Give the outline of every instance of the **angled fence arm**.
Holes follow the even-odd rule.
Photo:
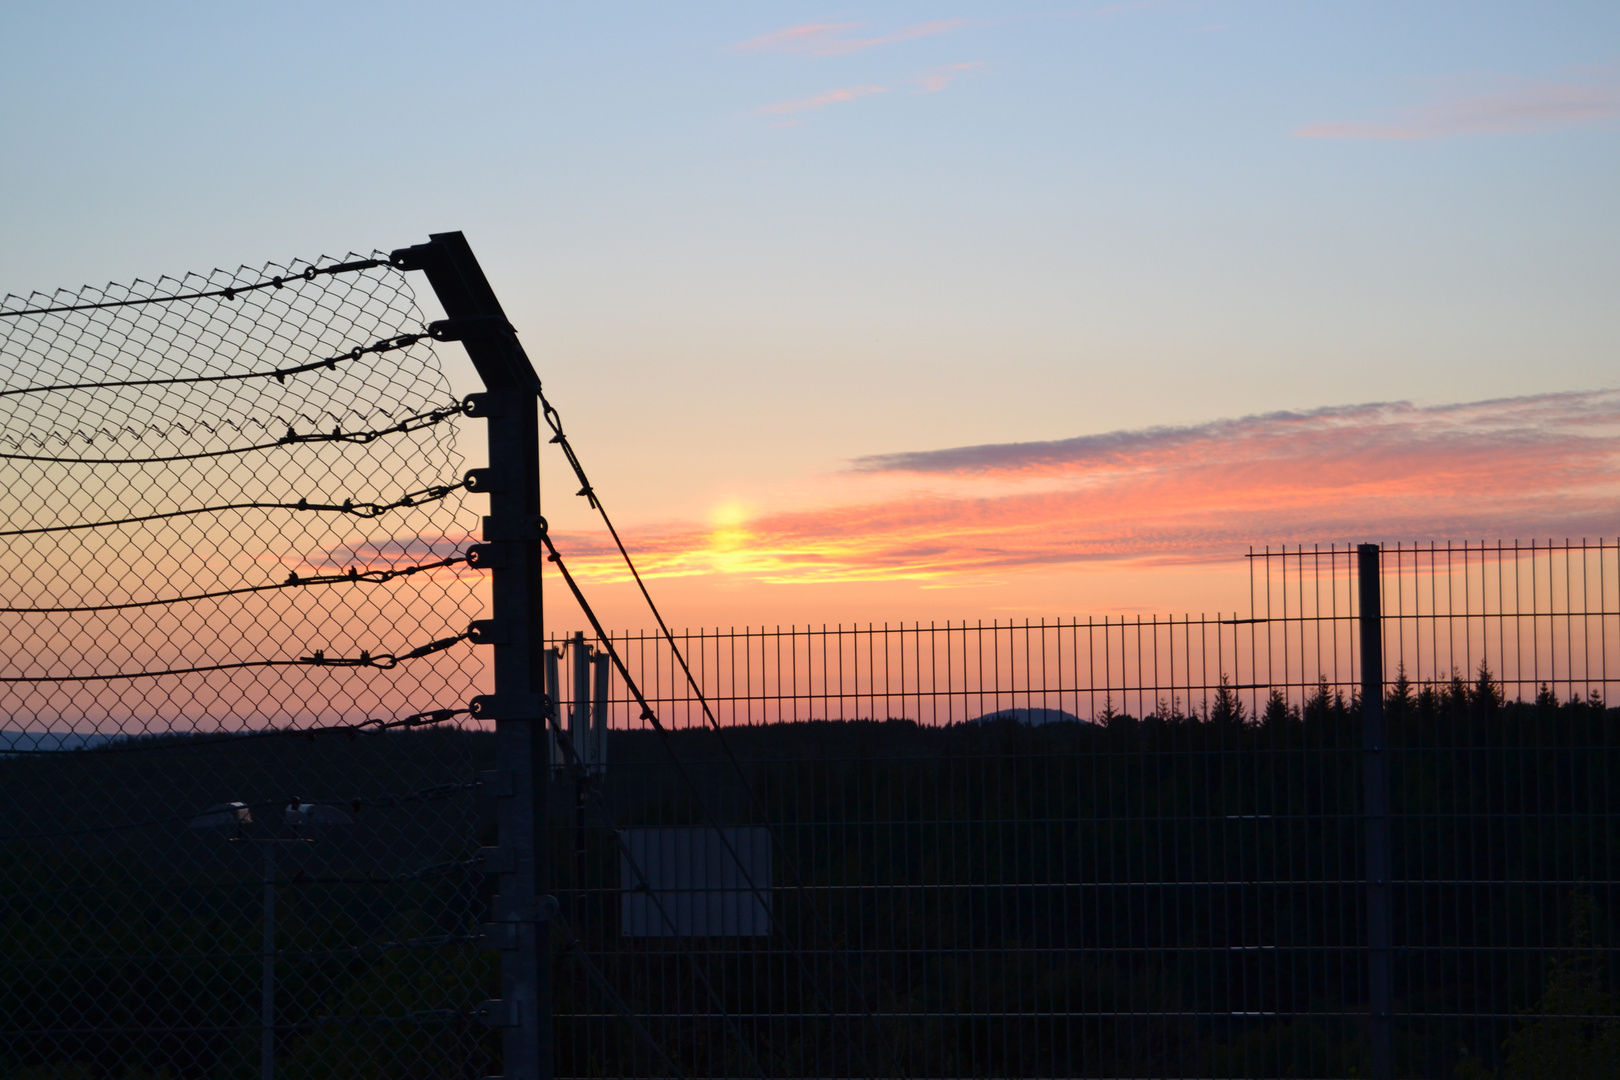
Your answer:
[[[494,693],[473,701],[474,716],[494,719],[500,770],[487,778],[496,797],[499,845],[488,864],[499,868],[499,886],[485,940],[488,947],[500,949],[502,998],[483,1007],[485,1021],[502,1029],[505,1080],[548,1080],[553,1073],[549,922],[556,902],[549,897],[545,845],[546,790],[550,764],[544,725],[556,693],[545,681],[538,419],[535,389],[539,381],[463,234],[431,234],[429,243],[395,251],[390,261],[401,270],[423,270],[448,318],[429,327],[435,340],[462,342],[486,389],[467,398],[468,414],[488,421],[488,468],[473,473],[471,489],[490,496],[490,508],[475,563],[491,570],[492,616],[473,639],[494,648]]]

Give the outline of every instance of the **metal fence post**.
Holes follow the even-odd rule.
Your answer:
[[[473,700],[474,716],[495,719],[499,771],[481,777],[497,806],[499,847],[484,851],[486,869],[499,874],[499,889],[485,933],[486,946],[500,949],[502,998],[484,1005],[484,1020],[502,1029],[504,1080],[548,1080],[553,1073],[549,925],[556,901],[547,894],[548,870],[545,850],[546,792],[550,766],[545,724],[557,692],[545,684],[537,378],[464,236],[456,232],[430,235],[430,243],[394,252],[390,261],[402,270],[423,270],[449,319],[428,328],[437,341],[462,341],[487,391],[467,397],[468,414],[488,420],[488,468],[469,472],[470,490],[490,495],[490,515],[484,519],[484,543],[470,550],[469,564],[491,571],[492,618],[474,625],[474,641],[494,648],[494,693]]]
[[[1393,1076],[1393,1047],[1390,896],[1389,786],[1383,694],[1384,690],[1381,615],[1381,552],[1378,544],[1360,544],[1357,549],[1358,567],[1364,786],[1364,817],[1367,896],[1368,1001],[1370,1025],[1371,1073],[1374,1080],[1390,1080]]]
[[[276,910],[276,860],[274,843],[265,843],[263,847],[263,913],[262,936],[261,1030],[261,1080],[273,1080],[276,1042],[275,1014]]]

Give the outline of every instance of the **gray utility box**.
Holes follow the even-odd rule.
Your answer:
[[[770,831],[763,827],[624,829],[621,853],[621,936],[626,937],[764,937],[770,935],[772,863]]]

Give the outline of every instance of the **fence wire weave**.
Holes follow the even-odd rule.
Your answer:
[[[479,733],[403,729],[460,723],[483,666],[464,634],[481,609],[479,578],[460,558],[477,519],[465,496],[455,439],[462,406],[451,397],[406,278],[383,258],[349,256],[0,301],[0,822],[0,1074],[17,1076],[480,1075],[488,1036],[470,1015],[487,993],[488,964],[476,944]]]

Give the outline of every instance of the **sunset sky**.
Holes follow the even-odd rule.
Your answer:
[[[1620,535],[1620,6],[1606,4],[1131,2],[1093,5],[515,4],[36,5],[7,11],[0,46],[7,143],[0,179],[0,294],[406,245],[448,228],[467,232],[592,474],[678,625],[1020,617],[1237,608],[1250,544]],[[547,462],[547,514],[619,626],[642,623],[558,460]],[[440,349],[459,393],[478,387],[457,346]],[[462,448],[477,464],[480,425],[467,422]]]

